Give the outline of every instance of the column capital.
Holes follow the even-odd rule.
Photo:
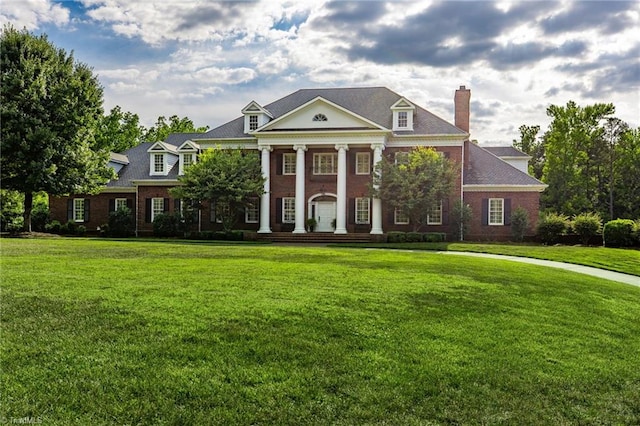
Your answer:
[[[375,150],[378,149],[383,150],[385,149],[385,145],[382,143],[374,143],[372,144],[371,145],[371,150]]]
[[[293,145],[293,150],[297,151],[301,150],[303,151],[307,151],[307,146],[303,144],[295,144],[297,145]]]
[[[271,152],[273,151],[273,147],[269,145],[259,145],[258,148],[259,151],[266,151]]]
[[[338,151],[342,149],[344,149],[346,152],[349,148],[347,144],[336,144],[335,147],[336,150]]]

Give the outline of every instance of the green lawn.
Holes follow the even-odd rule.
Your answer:
[[[427,252],[373,251],[339,248],[309,248],[262,245],[222,245],[74,239],[28,240],[2,239],[2,290],[1,333],[0,418],[9,420],[33,417],[48,425],[91,424],[417,424],[640,424],[640,372],[637,359],[640,348],[640,288],[557,270],[504,261],[470,258],[453,258]]]
[[[333,247],[375,248],[425,250],[475,252],[526,257],[570,263],[594,267],[640,276],[640,249],[623,249],[599,247],[569,246],[548,246],[528,244],[472,243],[353,243],[348,244],[334,244]]]

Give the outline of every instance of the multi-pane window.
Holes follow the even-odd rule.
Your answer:
[[[328,121],[328,120],[325,114],[319,113],[314,116],[312,120],[315,121],[321,121],[323,122]]]
[[[397,224],[409,224],[409,217],[405,210],[401,208],[396,208],[394,212],[394,223]]]
[[[409,163],[409,153],[405,151],[399,151],[401,152],[396,152],[394,155],[395,160],[395,164],[405,164],[405,165]]]
[[[74,199],[73,202],[73,221],[76,222],[84,222],[85,200],[83,199]]]
[[[440,201],[433,207],[429,210],[427,218],[427,224],[430,225],[441,225],[442,223],[442,202]]]
[[[229,216],[230,212],[230,208],[229,203],[225,203],[217,202],[215,206],[215,222],[218,223],[223,223],[224,218]]]
[[[151,213],[151,219],[152,223],[154,221],[156,216],[164,213],[164,198],[152,198]]]
[[[314,155],[313,174],[318,175],[333,175],[337,174],[337,154],[333,153],[316,153]]]
[[[397,116],[398,118],[398,127],[401,128],[407,128],[408,126],[408,112],[404,111],[400,111]]]
[[[294,153],[284,153],[283,156],[283,168],[282,173],[285,175],[294,175],[296,172],[296,154]]]
[[[249,118],[249,130],[256,130],[258,127],[258,115],[250,115]]]
[[[258,198],[253,198],[250,200],[250,204],[245,207],[245,223],[258,223],[259,219]]]
[[[185,169],[190,165],[193,163],[193,158],[194,154],[192,153],[186,153],[184,154],[183,155],[183,168]]]
[[[355,220],[356,224],[366,224],[370,223],[370,198],[355,198]]]
[[[115,201],[115,206],[114,206],[116,211],[123,208],[127,208],[127,199],[125,198],[116,198]]]
[[[370,152],[356,152],[356,174],[361,175],[366,175],[370,174],[371,167],[370,160]]]
[[[295,197],[286,197],[282,199],[283,204],[282,209],[282,223],[295,223]]]
[[[489,203],[488,221],[489,225],[504,225],[504,199],[490,198]]]
[[[164,154],[153,154],[154,173],[164,173],[164,165],[165,167],[164,158]]]

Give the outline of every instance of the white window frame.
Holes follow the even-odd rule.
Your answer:
[[[248,125],[249,131],[253,131],[257,129],[259,126],[259,116],[256,114],[250,114],[248,118]]]
[[[153,153],[152,156],[152,174],[155,175],[161,175],[165,173],[166,164],[165,159],[165,154],[163,153]]]
[[[504,225],[504,198],[489,198],[488,203],[488,225],[493,226],[500,226]]]
[[[442,205],[442,201],[440,201],[436,207],[429,210],[427,217],[427,225],[442,225],[442,212],[443,214]],[[434,215],[438,219],[436,220],[432,219]]]
[[[196,162],[196,157],[195,153],[191,152],[187,152],[189,153],[181,153],[180,156],[180,160],[179,175],[183,175],[187,167],[188,167]],[[187,161],[187,158],[189,158],[189,161]]]
[[[251,198],[251,205],[245,206],[245,223],[259,223],[259,202],[258,198]]]
[[[370,214],[371,210],[370,205],[370,198],[366,197],[360,197],[355,199],[355,224],[370,224]]]
[[[72,219],[73,217],[73,222],[80,223],[85,221],[84,215],[85,207],[84,209],[85,203],[85,199],[83,198],[77,198],[73,199],[73,212]]]
[[[356,152],[356,164],[355,169],[356,167],[355,174],[358,175],[369,175],[371,172],[371,158],[369,152]]]
[[[409,128],[409,112],[407,111],[398,111],[397,116],[397,128],[401,129],[405,129]]]
[[[337,153],[314,153],[313,162],[313,175],[337,175]],[[326,160],[330,158],[330,162]]]
[[[156,216],[160,214],[164,214],[165,209],[164,202],[164,198],[160,197],[156,197],[151,199],[151,222],[154,222]]]
[[[115,211],[117,211],[121,208],[127,208],[127,199],[125,198],[116,198],[115,201],[114,205]]]
[[[399,225],[405,225],[409,224],[409,216],[400,208],[395,208],[394,211],[394,224]]]
[[[282,175],[295,175],[296,171],[296,153],[283,153],[282,162]]]
[[[282,197],[282,223],[295,223],[295,197]]]

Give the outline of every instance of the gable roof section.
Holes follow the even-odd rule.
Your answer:
[[[525,173],[501,159],[487,150],[471,142],[465,142],[468,147],[465,170],[464,171],[464,185],[503,186],[530,186],[539,189],[546,186],[544,183]]]
[[[386,129],[393,129],[393,116],[391,107],[404,97],[384,87],[363,87],[359,88],[300,89],[264,107],[276,119],[296,109],[318,97],[325,99]],[[466,133],[452,124],[436,116],[423,108],[416,106],[413,131],[404,132],[400,134],[417,135],[465,135]],[[239,117],[210,131],[193,139],[219,139],[250,138],[251,136],[244,133],[244,117]]]
[[[524,159],[532,158],[529,155],[512,146],[484,146],[483,148],[498,157],[521,157]]]

